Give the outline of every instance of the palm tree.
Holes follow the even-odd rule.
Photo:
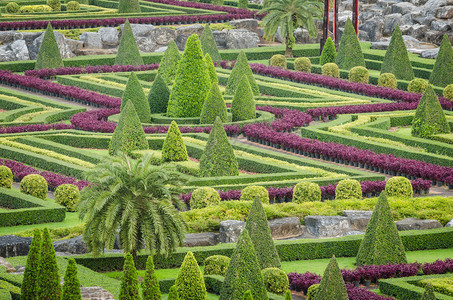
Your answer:
[[[79,217],[86,222],[83,238],[95,255],[99,255],[105,248],[112,249],[115,241],[116,233],[119,232],[120,243],[125,253],[130,252],[136,262],[137,253],[143,244],[152,253],[156,252],[165,255],[173,251],[182,244],[185,236],[185,224],[175,205],[182,207],[182,202],[178,196],[181,192],[180,188],[184,181],[179,174],[170,166],[152,166],[152,154],[147,154],[136,160],[120,153],[118,156],[110,157],[93,168],[86,173],[86,179],[94,184],[83,189],[81,193],[81,201],[78,207]]]
[[[259,13],[268,13],[263,19],[264,29],[264,38],[268,40],[273,40],[279,27],[280,27],[280,33],[286,46],[285,56],[289,57],[293,57],[292,50],[295,44],[294,31],[300,27],[305,27],[308,31],[310,36],[317,36],[317,29],[313,18],[321,18],[323,13],[322,11],[323,5],[322,0],[267,0],[266,5]]]

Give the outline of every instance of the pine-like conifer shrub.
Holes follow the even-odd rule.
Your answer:
[[[361,200],[362,198],[362,193],[361,186],[358,180],[352,179],[343,179],[337,184],[335,192],[335,200],[339,200],[354,199]]]
[[[55,191],[55,202],[61,205],[66,207],[69,211],[75,211],[76,206],[80,200],[80,193],[78,187],[72,184],[63,184],[59,186],[58,186]]]
[[[118,11],[118,13],[140,13],[141,11],[140,5],[138,0],[119,0]]]
[[[313,300],[318,292],[320,284],[314,284],[310,286],[307,291],[307,296],[306,300]]]
[[[41,255],[37,282],[38,288],[38,296],[40,300],[60,300],[61,294],[60,275],[59,277],[58,268],[55,251],[48,229],[44,228],[42,237]]]
[[[361,66],[357,66],[350,69],[348,76],[349,81],[353,82],[364,83],[368,83],[369,81],[369,73],[367,69],[365,67]]]
[[[335,61],[340,69],[349,70],[354,67],[359,66],[366,67],[364,58],[357,35],[353,25],[349,17],[345,25],[345,29],[340,41],[337,55]]]
[[[267,190],[267,189],[262,186],[247,186],[242,190],[240,200],[243,201],[254,201],[257,196],[261,202],[265,204],[269,204],[269,194]]]
[[[162,161],[187,161],[188,157],[187,150],[182,137],[181,133],[177,124],[175,121],[172,121],[163,144],[162,151]]]
[[[322,66],[321,71],[322,75],[331,77],[338,78],[340,77],[340,74],[338,66],[334,63],[326,63],[326,64]]]
[[[436,86],[444,87],[450,84],[453,84],[453,48],[450,42],[449,38],[446,33],[443,37],[433,70],[431,74],[429,82]]]
[[[178,273],[175,283],[178,289],[179,298],[182,300],[206,300],[207,293],[203,276],[196,260],[192,252],[189,251],[186,255]]]
[[[428,85],[428,83],[426,80],[418,78],[417,78],[410,81],[407,89],[409,92],[416,93],[424,93]]]
[[[213,124],[218,116],[220,118],[222,122],[227,122],[228,120],[227,107],[221,92],[217,83],[213,83],[210,90],[207,95],[205,102],[204,102],[200,117],[200,124]]]
[[[209,24],[206,24],[202,33],[200,37],[201,46],[204,54],[209,54],[212,61],[218,64],[220,64],[221,58],[219,51],[210,27]]]
[[[379,76],[378,81],[378,86],[380,86],[395,89],[397,88],[397,80],[395,76],[391,73],[383,73]]]
[[[226,256],[220,255],[213,255],[205,259],[204,264],[205,268],[204,269],[204,275],[218,275],[225,276],[227,270],[230,263],[230,258]]]
[[[190,205],[191,209],[198,209],[206,207],[218,205],[220,203],[221,199],[218,192],[214,189],[210,187],[200,187],[193,191],[190,200]]]
[[[161,293],[159,283],[154,269],[153,256],[149,255],[147,259],[146,266],[146,271],[143,283],[143,289],[142,287],[143,296],[143,300],[160,300],[161,298]]]
[[[388,197],[408,198],[412,198],[413,196],[413,188],[409,179],[400,176],[396,176],[389,179],[386,183],[385,187],[385,191]]]
[[[243,75],[242,80],[237,88],[231,104],[232,121],[234,122],[248,120],[256,118],[256,107],[253,92],[248,81],[247,76]]]
[[[177,72],[179,63],[181,59],[181,55],[180,54],[177,45],[173,39],[169,44],[160,62],[158,70],[158,74],[164,79],[167,85],[171,85],[175,79]]]
[[[0,166],[0,187],[11,189],[12,187],[13,179],[13,175],[11,169],[6,166]]]
[[[135,73],[131,72],[130,76],[129,76],[127,84],[122,96],[121,107],[121,111],[129,100],[134,104],[134,107],[139,118],[142,123],[148,123],[151,121],[150,106],[142,87]]]
[[[165,113],[167,110],[168,103],[170,95],[170,91],[162,76],[158,73],[155,78],[151,87],[148,97],[148,101],[150,109],[151,114],[161,113]]]
[[[136,66],[143,65],[143,60],[141,56],[134,36],[132,30],[131,26],[127,18],[122,31],[122,33],[118,50],[115,60],[115,65],[132,65]],[[124,1],[130,1],[126,0]]]
[[[26,194],[45,200],[47,198],[48,186],[47,182],[44,178],[44,177],[38,174],[29,174],[22,179],[20,183],[20,192]]]
[[[169,292],[169,296],[168,294],[167,300],[178,300],[180,299],[179,296],[178,292],[177,287],[178,286],[174,285],[170,288]]]
[[[247,9],[248,9],[248,0],[239,0],[238,3],[238,8]]]
[[[314,298],[316,300],[333,300],[331,299],[340,300],[347,300],[349,299],[344,281],[337,263],[335,256],[333,256],[325,270],[320,283],[318,292]]]
[[[234,66],[232,70],[228,79],[227,85],[225,89],[225,95],[235,95],[237,87],[239,86],[242,81],[242,77],[245,75],[248,79],[248,81],[253,92],[254,96],[259,96],[260,94],[258,85],[257,85],[251,69],[248,62],[245,52],[241,50],[237,58]]]
[[[250,290],[248,290],[244,293],[243,300],[253,300],[253,298],[252,294]]]
[[[443,96],[448,99],[452,101],[453,101],[453,84],[449,84],[451,85],[447,85],[444,89],[443,92]]]
[[[390,73],[394,74],[397,79],[410,81],[414,78],[414,74],[409,58],[408,54],[402,35],[401,31],[398,25],[397,25],[393,32],[391,40],[386,52],[381,68],[381,74],[386,73]]]
[[[46,29],[42,42],[40,46],[37,59],[35,65],[35,69],[59,68],[64,66],[55,36],[51,25],[49,21]]]
[[[214,84],[218,84],[218,79],[214,64],[209,53],[206,53],[205,58],[206,63],[209,76],[211,80],[211,85]]]
[[[121,281],[120,287],[120,291],[119,300],[140,300],[138,277],[137,270],[136,270],[133,258],[131,254],[127,252],[125,259]]]
[[[77,265],[74,258],[69,258],[68,263],[64,277],[64,284],[62,290],[62,299],[67,300],[82,300],[81,294],[80,283],[78,277],[78,272]]]
[[[306,57],[299,57],[294,60],[294,65],[295,71],[305,72],[310,73],[311,71],[312,65],[310,59]]]
[[[321,53],[320,60],[320,65],[322,66],[328,63],[335,63],[335,60],[337,55],[334,42],[332,40],[330,37],[328,37]]]
[[[21,299],[38,299],[38,278],[41,254],[42,240],[41,232],[39,229],[35,229],[33,238],[30,247],[25,268],[24,275],[21,287]]]
[[[321,201],[322,195],[321,190],[318,184],[310,182],[303,181],[295,185],[293,192],[293,196],[292,201],[295,203],[311,202],[316,201]]]
[[[289,283],[287,275],[284,271],[278,268],[266,268],[261,271],[263,276],[263,278],[267,291],[278,295],[284,296],[289,287]]]
[[[435,300],[437,299],[434,293],[434,291],[432,285],[433,284],[428,284],[425,286],[425,290],[423,296],[422,295],[421,300]]]
[[[276,54],[272,56],[269,62],[269,64],[271,67],[275,67],[283,69],[287,69],[287,63],[286,58],[284,55],[278,54]]]

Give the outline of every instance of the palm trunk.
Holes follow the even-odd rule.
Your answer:
[[[289,47],[287,46],[289,45],[286,45],[285,56],[285,57],[292,58],[293,58],[293,49]]]
[[[131,252],[133,259],[135,267],[137,268],[137,250],[135,247]]]

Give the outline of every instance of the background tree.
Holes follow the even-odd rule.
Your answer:
[[[62,290],[62,299],[67,300],[82,300],[80,287],[80,283],[78,278],[78,274],[77,265],[74,258],[69,258],[64,278],[64,284]]]
[[[39,273],[39,269],[41,253],[42,241],[41,232],[39,229],[35,229],[33,238],[30,247],[29,253],[28,253],[26,265],[23,280],[21,287],[21,300],[34,300],[38,299],[37,278]]]
[[[133,258],[131,254],[127,253],[124,264],[122,277],[121,278],[120,291],[119,300],[140,300],[138,277],[137,270],[136,270]]]
[[[37,283],[38,285],[38,298],[41,300],[60,300],[61,292],[60,277],[58,273],[58,268],[55,251],[49,232],[46,227],[43,232],[42,244],[41,249],[41,256]]]
[[[147,259],[146,266],[146,271],[143,283],[143,300],[160,300],[161,298],[161,292],[159,286],[159,282],[155,273],[154,269],[153,256],[149,255]]]

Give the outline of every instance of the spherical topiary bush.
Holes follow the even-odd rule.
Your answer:
[[[6,5],[5,9],[7,13],[15,13],[19,12],[20,6],[15,2],[11,2]]]
[[[226,256],[220,255],[213,255],[205,259],[204,264],[205,266],[204,271],[204,275],[218,275],[225,276],[227,270],[230,262],[230,258]]]
[[[66,5],[68,11],[76,11],[80,10],[80,4],[76,1],[69,1]]]
[[[318,184],[310,182],[304,182],[304,181],[297,184],[296,185],[293,190],[293,202],[298,203],[316,201],[321,201],[321,190]]]
[[[31,195],[35,197],[43,199],[43,200],[46,199],[48,190],[48,185],[45,179],[41,175],[37,174],[29,174],[22,179],[20,183],[20,192]]]
[[[271,57],[269,65],[273,67],[279,67],[277,68],[287,69],[287,63],[286,58],[284,55],[278,54],[276,54]]]
[[[200,187],[193,191],[190,200],[190,205],[191,209],[198,209],[210,206],[214,206],[219,204],[221,200],[221,199],[218,192],[214,189],[210,187]]]
[[[306,300],[314,300],[317,293],[318,293],[320,284],[314,284],[310,286],[307,291],[307,296]]]
[[[310,73],[311,71],[312,65],[310,59],[306,57],[298,57],[300,58],[296,58],[294,62],[294,67],[296,71],[298,71]]]
[[[353,67],[349,72],[349,76],[348,74],[349,81],[353,82],[364,83],[368,83],[369,81],[369,72],[365,67],[361,66],[355,66],[357,67]]]
[[[413,197],[413,189],[410,180],[404,177],[398,176],[394,177],[393,177],[388,180],[385,186],[385,190],[387,197],[391,197],[410,198]]]
[[[266,188],[265,188],[261,186],[247,186],[247,187],[243,189],[241,195],[240,200],[247,201],[253,201],[257,195],[260,198],[261,202],[265,204],[269,204],[269,194]]]
[[[451,85],[447,85],[444,89],[443,92],[443,96],[448,99],[453,101],[453,84],[449,84]]]
[[[59,0],[47,0],[47,3],[46,4],[51,7],[53,11],[61,11],[61,1]]]
[[[0,166],[0,187],[11,189],[13,180],[13,176],[12,172],[9,167],[4,166]]]
[[[63,184],[59,186],[58,186],[55,191],[55,199],[56,203],[66,207],[69,211],[75,211],[75,207],[78,203],[80,199],[80,193],[78,187],[74,185],[70,184]]]
[[[378,81],[378,85],[384,87],[395,89],[397,88],[397,80],[395,76],[391,73],[384,73],[380,75]]]
[[[335,200],[352,199],[362,199],[362,193],[361,186],[358,180],[350,179],[345,179],[340,181],[336,187],[335,194]]]
[[[283,296],[288,289],[289,287],[289,283],[287,275],[284,271],[278,268],[266,268],[261,271],[263,278],[267,291],[278,295],[282,295]]]
[[[338,78],[340,77],[339,67],[334,63],[327,63],[322,66],[322,75],[331,77]]]
[[[418,78],[411,80],[409,84],[407,89],[409,92],[416,93],[424,93],[427,87],[428,83],[426,80]]]

